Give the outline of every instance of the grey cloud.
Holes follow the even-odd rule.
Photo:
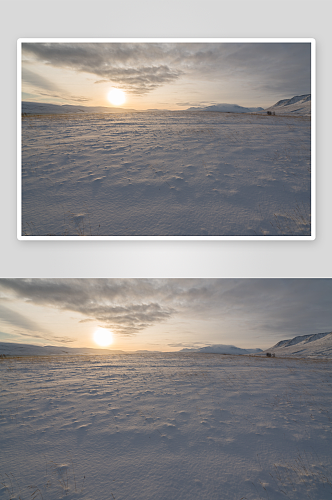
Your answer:
[[[12,325],[22,328],[31,332],[39,332],[50,333],[35,322],[31,320],[25,316],[6,307],[0,304],[0,319]]]
[[[129,87],[132,93],[140,95],[148,93],[163,84],[171,82],[179,77],[181,71],[172,70],[166,65],[160,65],[156,66],[132,68],[128,69],[124,68],[113,68],[107,71],[103,70],[103,76],[107,76],[110,81],[114,81],[119,85],[125,87]]]
[[[59,343],[64,343],[69,344],[77,341],[79,339],[66,336],[55,336],[55,335],[49,340],[53,340]]]
[[[23,66],[22,69],[22,81],[29,83],[36,87],[46,90],[53,91],[59,91],[60,89],[54,83],[34,72]]]
[[[228,314],[238,318],[245,328],[252,332],[263,332],[268,335],[277,335],[282,338],[309,333],[316,333],[320,331],[326,331],[332,328],[332,313],[331,309],[332,289],[332,280],[310,279],[262,279],[256,280],[243,280],[225,293],[224,298]]]
[[[137,94],[144,94],[166,83],[176,80],[183,72],[178,68],[170,68],[164,61],[168,51],[165,45],[157,44],[99,44],[93,43],[89,44],[33,43],[23,44],[23,50],[26,55],[31,55],[47,64],[59,67],[69,68],[76,71],[89,73],[98,76],[107,81],[114,82],[118,85],[127,87],[128,91]]]
[[[38,339],[42,339],[47,340],[47,336],[45,339],[45,336],[37,333],[35,331],[32,335],[32,333],[25,333],[21,331],[15,331],[14,334],[20,337],[27,337],[31,339],[31,338]]]
[[[17,279],[7,280],[0,280],[0,285],[5,289],[13,292],[19,297],[36,304],[49,306],[80,313],[113,328],[115,332],[125,335],[132,335],[145,328],[157,322],[167,320],[174,312],[170,306],[156,302],[153,295],[154,289],[145,280],[104,280],[100,279],[86,280],[69,280]]]
[[[186,320],[185,328],[196,320],[206,322],[207,326],[212,322],[215,328],[219,328],[220,335],[226,337],[235,333],[253,335],[263,334],[268,337],[289,338],[296,335],[326,331],[332,328],[332,279],[140,279],[0,279],[0,287],[5,294],[22,298],[33,303],[80,313],[88,319],[92,318],[120,334],[133,335],[149,327],[172,319],[182,333],[181,321]]]
[[[209,345],[201,342],[183,343],[179,342],[181,343],[170,343],[167,345],[171,347],[184,348],[196,348],[205,346]]]
[[[34,338],[66,343],[70,343],[75,341],[77,339],[73,339],[67,336],[56,336],[52,334],[49,330],[41,326],[37,323],[31,320],[25,316],[7,307],[0,304],[0,319],[5,322],[9,324],[13,327],[19,327],[15,329],[15,334],[24,337]]]
[[[196,105],[194,104],[196,103],[188,102],[177,102],[176,105],[181,106],[186,106],[188,107]]]
[[[66,100],[71,102],[74,101],[80,103],[86,103],[91,100],[82,96],[74,96],[65,94],[53,93],[48,93],[40,91],[38,94],[40,96],[49,97]]]
[[[41,339],[45,341],[49,341],[53,342],[69,344],[74,342],[78,340],[77,339],[66,336],[59,336],[51,335],[53,336],[43,334],[39,334],[35,332],[33,333],[25,333],[21,331],[15,331],[14,334],[20,337],[28,337],[29,339],[33,338],[34,339]]]
[[[142,330],[147,328],[153,324],[166,320],[172,315],[172,311],[170,308],[151,302],[147,303],[130,303],[123,306],[113,306],[109,304],[97,304],[89,307],[89,315],[94,315],[96,320],[102,322],[105,326],[116,329],[119,333],[127,335],[132,335]],[[84,315],[84,310],[80,308],[76,310]]]
[[[50,65],[66,68],[95,75],[98,79],[96,83],[102,81],[110,81],[136,94],[144,94],[166,83],[173,82],[184,76],[189,77],[194,81],[197,77],[216,81],[222,90],[223,82],[232,82],[237,91],[250,92],[259,98],[260,93],[273,96],[277,93],[279,98],[310,92],[310,44],[302,43],[130,43],[68,43],[25,43],[22,48],[26,57],[31,57]]]
[[[41,96],[63,99],[70,101],[83,102],[89,101],[90,100],[82,96],[77,96],[69,95],[52,82],[36,73],[23,66],[22,69],[22,81],[30,84],[37,89],[42,89],[37,93]]]

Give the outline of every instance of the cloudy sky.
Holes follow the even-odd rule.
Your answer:
[[[22,43],[22,100],[40,102],[94,106],[112,106],[106,97],[111,87],[125,91],[126,101],[123,107],[140,110],[153,108],[164,109],[185,109],[191,106],[202,106],[225,103],[264,108],[274,104],[279,100],[311,92],[310,79],[310,43],[122,43]]]
[[[332,279],[0,279],[0,340],[39,345],[66,345],[72,347],[98,347],[93,340],[93,333],[100,327],[113,331],[114,342],[110,348],[128,350],[144,349],[166,351],[175,351],[185,347],[201,347],[214,344],[234,345],[243,348],[268,348],[281,340],[300,335],[330,331],[332,327]]]

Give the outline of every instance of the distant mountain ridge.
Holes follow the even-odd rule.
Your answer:
[[[180,350],[180,352],[186,352],[209,353],[232,354],[238,355],[259,353],[263,351],[257,348],[255,349],[244,349],[231,345],[216,344],[200,348],[185,348]]]
[[[7,356],[36,356],[67,355],[93,355],[122,354],[126,354],[126,351],[109,349],[87,348],[60,347],[58,346],[38,346],[30,344],[26,344],[10,342],[0,342],[0,357]],[[243,349],[230,345],[212,345],[197,349],[185,348],[179,351],[184,353],[188,352],[214,353],[227,354],[235,354],[239,355],[244,354],[252,354],[261,353],[262,349]],[[158,351],[137,350],[130,353],[142,354],[147,353],[160,352]]]
[[[96,354],[121,354],[125,352],[120,350],[85,348],[62,347],[54,346],[38,346],[30,344],[13,343],[5,342],[0,342],[0,357],[4,355],[7,356],[35,356],[66,355],[79,355],[86,354],[91,355]]]
[[[295,96],[291,98],[278,101],[277,103],[270,107],[265,109],[261,107],[243,107],[236,104],[229,104],[225,103],[207,106],[205,107],[190,107],[185,111],[215,111],[231,113],[256,113],[263,114],[269,111],[277,115],[298,115],[307,116],[311,115],[311,94],[304,94],[306,95]]]
[[[220,112],[241,113],[246,113],[262,111],[264,109],[261,107],[243,107],[236,104],[231,104],[224,103],[220,104],[212,105],[205,107],[191,107],[186,110],[187,111],[213,111]]]
[[[137,110],[132,109],[108,107],[99,106],[95,107],[90,106],[70,105],[63,105],[44,103],[31,102],[27,101],[22,101],[22,114],[74,114],[109,113],[115,113],[132,112]]]
[[[203,107],[190,107],[184,111],[202,111],[232,113],[257,113],[261,114],[269,111],[278,115],[300,115],[307,116],[311,115],[311,93],[305,95],[295,96],[291,98],[278,101],[276,104],[265,109],[261,107],[245,107],[235,104],[222,103]],[[23,115],[42,114],[81,114],[104,113],[114,113],[135,112],[135,109],[109,107],[103,106],[64,105],[23,101],[21,110]],[[145,111],[149,112],[162,111],[160,110],[151,109]]]
[[[332,331],[329,332],[297,336],[291,339],[283,340],[279,342],[269,349],[265,351],[281,356],[306,357],[321,358],[319,357],[328,358],[332,358]]]

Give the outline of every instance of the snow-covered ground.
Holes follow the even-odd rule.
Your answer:
[[[311,126],[310,117],[291,117],[211,112],[165,112],[135,112],[129,113],[23,116],[22,124],[22,235],[29,236],[251,236],[309,236],[311,231],[310,219],[311,215]]]
[[[326,333],[321,333],[298,336],[291,339],[281,341],[266,351],[283,357],[288,356],[297,357],[328,358],[332,358],[332,332],[324,332]]]
[[[332,407],[332,365],[330,360],[301,360],[213,354],[129,354],[109,356],[33,357],[0,360],[1,400],[0,425],[1,450],[0,455],[0,500],[75,500],[170,500],[272,500],[297,499],[326,500],[332,497],[332,440],[331,429]]]

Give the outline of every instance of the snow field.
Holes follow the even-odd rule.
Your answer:
[[[203,112],[135,112],[112,115],[43,115],[22,117],[22,235],[43,236],[83,235],[100,236],[237,236],[310,235],[311,196],[310,118]]]
[[[1,449],[1,500],[33,498],[47,500],[71,499],[100,500],[148,500],[176,498],[187,500],[260,500],[299,499],[326,500],[332,497],[332,438],[331,434],[332,366],[330,361],[301,360],[208,354],[111,355],[97,356],[9,358],[0,361],[1,381],[1,413],[0,417]]]

